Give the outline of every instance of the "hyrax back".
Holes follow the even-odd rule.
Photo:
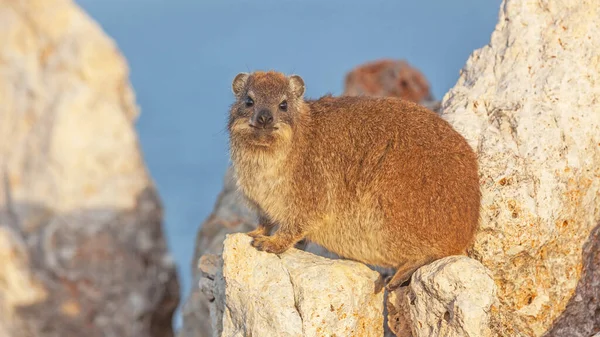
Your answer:
[[[259,72],[251,74],[240,73],[232,84],[236,100],[231,109],[229,123],[231,157],[240,189],[261,216],[259,228],[251,233],[254,247],[268,252],[282,253],[304,237],[343,257],[372,265],[398,269],[388,287],[394,288],[408,279],[418,267],[445,256],[464,253],[471,242],[478,224],[480,201],[477,160],[466,140],[438,115],[416,104],[395,98],[349,97],[326,97],[316,100],[304,100],[304,81],[297,75],[287,77],[277,72]],[[271,236],[267,236],[268,231],[277,224],[279,229]]]

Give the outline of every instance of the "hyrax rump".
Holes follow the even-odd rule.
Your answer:
[[[316,243],[345,258],[368,264],[398,270],[386,286],[392,290],[409,279],[413,272],[420,267],[445,256],[465,253],[473,238],[479,219],[480,193],[476,155],[463,137],[438,115],[414,103],[391,97],[338,97],[326,96],[316,100],[304,100],[305,85],[301,77],[271,72],[238,73],[231,86],[236,99],[231,107],[228,125],[231,158],[239,189],[258,212],[260,221],[258,228],[248,234],[254,238],[252,245],[260,250],[273,253],[282,253],[304,238]],[[279,228],[269,237],[269,232],[275,225]]]

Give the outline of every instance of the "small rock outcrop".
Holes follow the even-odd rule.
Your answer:
[[[498,287],[497,334],[503,336],[541,336],[554,329],[549,336],[558,336],[562,325],[570,325],[572,336],[589,336],[598,331],[598,311],[594,314],[576,302],[594,303],[600,281],[597,261],[590,263],[588,246],[597,246],[594,230],[600,221],[600,74],[600,19],[600,3],[595,0],[545,1],[504,0],[501,6],[499,21],[488,45],[474,52],[468,60],[455,87],[444,97],[441,114],[467,138],[478,154],[482,195],[481,229],[470,255],[483,263],[492,273]]]
[[[183,325],[178,334],[179,337],[202,337],[215,336],[212,327],[209,308],[210,301],[198,286],[201,278],[205,277],[205,261],[200,260],[202,256],[211,255],[220,255],[223,251],[223,242],[228,233],[248,232],[257,227],[257,215],[246,207],[239,194],[232,176],[232,170],[228,168],[224,180],[224,187],[217,199],[213,212],[201,226],[197,236],[192,268],[193,279],[191,291],[182,308]]]
[[[137,117],[138,110],[128,77],[127,65],[116,46],[88,16],[69,0],[20,1],[0,0],[0,74],[0,252],[0,335],[26,337],[93,336],[135,336],[168,337],[173,335],[172,316],[179,300],[179,290],[174,264],[168,252],[162,231],[162,212],[160,202],[141,155],[133,123]]]
[[[347,74],[344,81],[344,90],[343,95],[356,96],[364,95],[369,96],[386,96],[399,97],[417,103],[421,104],[435,111],[439,110],[439,102],[435,101],[430,91],[430,84],[422,73],[417,69],[409,65],[407,61],[403,60],[383,59],[366,63],[358,66]]]
[[[389,313],[388,320],[391,329],[398,337],[423,337],[436,336],[459,337],[493,337],[490,327],[491,310],[496,301],[496,287],[489,271],[480,263],[475,260],[462,256],[451,256],[436,261],[417,270],[411,279],[409,286],[400,288],[389,295],[387,304]]]
[[[362,264],[345,260],[333,260],[295,249],[291,249],[280,255],[261,252],[249,245],[252,239],[244,234],[229,234],[225,240],[222,259],[216,256],[206,257],[203,270],[205,277],[199,282],[211,301],[211,316],[215,336],[231,337],[238,336],[383,336],[383,290],[376,291],[377,285],[381,283],[380,275]]]

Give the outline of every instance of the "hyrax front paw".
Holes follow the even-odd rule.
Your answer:
[[[282,244],[282,242],[273,237],[265,236],[259,236],[255,237],[251,244],[254,247],[261,251],[264,251],[270,253],[278,254],[282,253],[288,249],[287,245]]]
[[[265,234],[263,229],[259,227],[247,233],[247,235],[253,238],[256,238],[264,235]]]

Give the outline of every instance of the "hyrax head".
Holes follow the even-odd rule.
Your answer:
[[[274,146],[279,142],[289,140],[296,126],[302,117],[304,101],[303,97],[305,90],[304,82],[300,76],[296,75],[286,76],[282,73],[270,71],[268,72],[240,73],[233,79],[232,90],[236,99],[230,110],[228,129],[231,137],[251,146],[268,147]]]

